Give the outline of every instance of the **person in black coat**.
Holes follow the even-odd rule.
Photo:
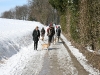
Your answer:
[[[49,47],[53,39],[55,32],[55,31],[53,26],[49,26],[49,28],[47,30],[48,41]]]
[[[61,32],[60,25],[56,30],[56,36],[57,34],[58,41],[59,43],[59,40]]]
[[[40,31],[38,30],[38,26],[36,26],[36,28],[34,30],[32,34],[34,43],[34,50],[37,50],[38,43],[40,36]]]

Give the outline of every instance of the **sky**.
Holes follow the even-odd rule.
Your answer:
[[[5,11],[7,11],[15,7],[16,6],[21,6],[25,4],[27,4],[28,0],[0,0],[0,14]]]

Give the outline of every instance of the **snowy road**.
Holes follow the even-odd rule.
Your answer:
[[[78,75],[78,71],[76,69],[73,65],[70,57],[66,49],[62,43],[63,42],[58,43],[55,45],[52,44],[49,49],[50,50],[41,50],[41,47],[38,48],[38,51],[33,50],[33,44],[32,47],[28,47],[31,48],[27,50],[31,50],[33,53],[33,55],[28,54],[26,54],[31,56],[27,58],[25,62],[24,60],[24,64],[26,61],[26,65],[24,65],[22,69],[20,67],[20,72],[19,74],[19,69],[16,70],[14,75]],[[22,65],[18,66],[21,67],[21,66]],[[41,46],[40,44],[39,46]]]
[[[27,50],[31,50],[33,53],[33,55],[27,54],[28,55],[29,55],[27,59],[26,57],[26,62],[24,59],[23,63],[27,63],[22,67],[23,66],[21,65],[18,67],[17,68],[15,71],[16,72],[12,72],[16,74],[13,75],[78,75],[78,72],[76,68],[74,67],[70,57],[66,49],[62,43],[61,41],[60,43],[58,43],[55,45],[52,44],[47,52],[47,50],[44,50],[38,49],[38,51],[33,50],[33,47],[28,47],[31,48]],[[18,69],[20,67],[22,68]]]
[[[38,51],[33,50],[34,48],[33,49],[33,44],[26,48],[25,48],[20,52],[19,61],[16,61],[17,59],[12,60],[17,62],[14,65],[12,61],[12,63],[7,63],[9,64],[7,65],[5,65],[4,69],[2,69],[4,73],[3,75],[78,75],[78,71],[77,70],[74,66],[72,60],[71,62],[71,58],[69,54],[64,46],[62,42],[61,42],[59,43],[58,43],[54,45],[52,44],[49,49],[50,50],[41,50],[41,47],[38,48]],[[7,66],[12,67],[12,69],[8,70],[8,72],[6,71],[5,73],[5,70]],[[18,56],[16,54],[15,57],[13,55],[13,59],[14,58]],[[7,61],[9,62],[11,60]],[[26,52],[28,53],[23,53]],[[38,43],[40,44],[42,43]],[[40,46],[42,45],[38,45]]]
[[[54,44],[56,45],[52,44],[51,45],[49,48],[49,50],[41,50],[42,48],[41,49],[41,44],[45,42],[46,43],[47,43],[47,39],[46,37],[44,42],[40,40],[39,42],[38,51],[36,50],[32,50],[34,49],[33,44],[33,43],[29,46],[25,48],[22,48],[19,53],[13,56],[8,60],[5,61],[5,64],[1,65],[0,70],[0,75],[3,75],[1,74],[6,75],[79,75],[79,73],[76,67],[74,67],[74,61],[73,63],[70,55],[67,50],[64,46],[62,42],[60,41],[61,42]],[[84,73],[80,75],[89,75],[85,73],[86,74],[84,74]]]
[[[60,43],[55,44],[57,45],[52,45],[48,52],[46,53],[45,58],[44,64],[42,69],[39,75],[78,75],[78,71],[76,69],[73,65],[70,57],[66,49],[63,45],[61,41]]]

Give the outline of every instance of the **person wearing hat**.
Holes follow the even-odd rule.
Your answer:
[[[34,43],[34,50],[37,50],[38,43],[40,36],[40,32],[38,28],[38,27],[37,25],[35,29],[34,29],[32,34]]]

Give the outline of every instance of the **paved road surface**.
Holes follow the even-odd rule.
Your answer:
[[[31,59],[28,60],[28,62],[24,68],[21,75],[88,75],[88,74],[78,62],[72,54],[71,55],[64,46],[62,42],[58,43],[57,43],[54,45],[52,44],[49,49],[50,50],[39,50],[37,51],[37,55],[35,56],[33,55]],[[45,52],[45,54],[43,55],[41,55],[41,52]]]

